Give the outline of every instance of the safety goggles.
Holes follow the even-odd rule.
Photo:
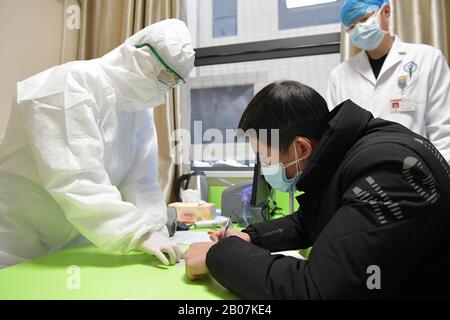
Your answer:
[[[171,88],[178,86],[187,82],[181,76],[166,63],[158,53],[155,48],[154,48],[149,44],[145,43],[145,44],[134,46],[139,49],[146,47],[150,49],[150,50],[161,64],[164,68],[160,70],[156,76],[158,81]]]
[[[352,23],[347,27],[344,28],[346,32],[349,32],[354,29],[357,25],[365,22],[370,18],[379,12],[380,9],[378,7],[374,6],[373,8],[369,9],[369,12]]]

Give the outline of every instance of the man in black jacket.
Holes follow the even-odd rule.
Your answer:
[[[345,102],[330,113],[324,100],[316,91],[297,82],[289,81],[269,85],[255,96],[242,116],[239,127],[244,130],[279,129],[279,143],[253,141],[252,146],[260,155],[266,180],[275,188],[285,191],[296,189],[305,192],[297,198],[300,205],[299,211],[282,219],[251,225],[242,232],[232,231],[225,237],[222,229],[215,236],[218,242],[193,244],[186,253],[186,271],[189,278],[195,279],[208,272],[225,287],[245,299],[341,299],[450,298],[450,167],[436,149],[429,141],[398,124],[374,118],[371,114],[350,101]],[[307,261],[279,255],[271,255],[270,252],[310,247],[314,246]],[[275,154],[279,155],[279,163],[270,163]]]

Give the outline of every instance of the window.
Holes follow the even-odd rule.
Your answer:
[[[276,40],[295,37],[317,35],[329,33],[336,33],[341,31],[341,26],[338,20],[338,11],[335,11],[334,23],[319,24],[319,23],[283,29],[280,28],[280,23],[283,24],[282,20],[290,18],[289,12],[295,15],[296,9],[315,9],[309,12],[313,20],[321,19],[322,13],[317,6],[301,7],[292,7],[290,11],[286,9],[286,14],[280,12],[278,0],[181,0],[186,8],[187,23],[196,48],[201,48],[226,45],[246,43],[251,43],[257,41]],[[215,19],[216,16],[221,17],[232,16],[235,21],[233,24],[232,32],[220,31],[221,27],[220,22],[215,23],[221,19]],[[336,3],[324,3],[321,5],[336,7]],[[303,3],[307,3],[314,0],[297,0]],[[225,6],[219,6],[215,4],[224,2]],[[286,0],[283,3],[285,8],[287,8]],[[232,10],[226,8],[231,5]],[[229,13],[234,11],[234,15]],[[228,28],[224,26],[224,31]]]
[[[324,0],[289,0],[289,4],[284,0],[280,10],[280,0],[223,0],[183,0],[186,8],[187,23],[196,49],[196,65],[183,91],[182,106],[186,116],[182,117],[182,127],[190,131],[191,146],[189,158],[193,167],[200,167],[206,171],[234,171],[250,170],[255,157],[247,141],[234,144],[233,154],[227,153],[233,143],[227,132],[236,128],[243,112],[253,96],[271,82],[285,80],[295,80],[310,86],[325,96],[329,74],[340,61],[340,32],[341,28],[337,11],[329,11],[330,20],[321,20],[323,6],[336,8],[336,1]],[[280,25],[283,21],[290,18],[283,13],[295,14],[297,10],[308,9],[314,20],[320,19],[321,23],[298,25],[281,30]],[[215,18],[234,17],[233,25],[235,29],[222,26],[223,30],[218,32]],[[229,37],[230,33],[224,29],[233,31],[235,36]],[[208,129],[212,129],[213,134],[205,134]],[[212,146],[215,152],[212,157],[210,153]],[[223,167],[224,161],[229,167]],[[195,124],[201,123],[200,129]],[[208,12],[214,16],[208,16]]]
[[[231,36],[237,36],[237,0],[213,0],[213,37],[215,38]]]
[[[196,122],[201,124],[202,137],[207,129],[218,129],[222,134],[224,138],[227,136],[226,130],[233,130],[237,127],[241,116],[254,94],[254,84],[250,85],[236,85],[230,86],[195,89],[191,89],[191,105],[197,106],[191,110],[191,128],[195,128]],[[206,142],[198,136],[200,135],[191,135],[192,140],[190,141],[194,144],[202,144]],[[223,141],[226,143],[233,143],[234,139],[230,141]],[[194,136],[199,140],[194,142]]]
[[[278,22],[280,30],[305,27],[309,26],[324,25],[328,24],[339,23],[339,15],[340,5],[337,1],[323,0],[311,0],[307,1],[301,0],[278,0]]]

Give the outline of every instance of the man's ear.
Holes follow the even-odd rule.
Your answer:
[[[299,137],[295,139],[295,145],[299,159],[303,160],[307,160],[311,157],[313,150],[313,145],[311,141],[309,139],[301,137]]]
[[[391,12],[391,8],[390,4],[386,4],[383,8],[383,16],[384,14],[387,19],[390,18]]]

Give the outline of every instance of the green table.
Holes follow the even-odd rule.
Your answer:
[[[184,266],[179,265],[167,267],[163,265],[154,257],[140,253],[125,255],[107,253],[90,244],[70,249],[0,270],[0,299],[110,299],[118,299],[201,300],[224,299],[237,299],[239,298],[225,289],[209,276],[197,281],[191,281],[186,278]]]

